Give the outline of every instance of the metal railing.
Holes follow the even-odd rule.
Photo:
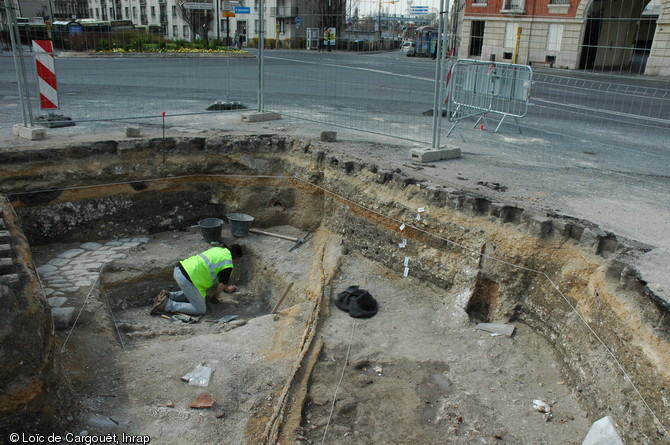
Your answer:
[[[524,117],[528,110],[532,76],[532,70],[529,66],[471,60],[464,59],[456,62],[451,69],[447,103],[447,112],[449,119],[453,124],[447,135],[449,135],[460,121],[469,118],[476,118],[475,126],[483,121],[486,128],[491,115],[499,115],[500,119],[493,132],[497,132],[507,116],[517,119]]]

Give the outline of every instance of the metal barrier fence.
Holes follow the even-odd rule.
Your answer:
[[[559,75],[546,71],[534,73],[533,80],[534,95],[530,112],[533,116],[554,119],[583,121],[585,118],[619,124],[666,129],[670,128],[670,115],[667,108],[670,103],[670,92],[664,79],[643,78],[632,78],[609,76],[608,81],[602,80],[603,76],[586,73],[569,73],[570,75]]]
[[[527,114],[531,87],[532,71],[529,66],[471,60],[464,59],[456,62],[451,69],[449,84],[448,88],[447,111],[450,121],[455,122],[447,134],[447,137],[458,123],[467,118],[477,117],[475,126],[482,120],[488,128],[488,120],[491,114],[496,114],[502,116],[493,132],[497,132],[502,124],[506,117],[521,118]]]

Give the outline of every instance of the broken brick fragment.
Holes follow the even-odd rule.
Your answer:
[[[202,408],[210,408],[213,406],[214,402],[213,396],[210,394],[201,394],[197,396],[194,402],[189,405],[191,408],[201,409]]]

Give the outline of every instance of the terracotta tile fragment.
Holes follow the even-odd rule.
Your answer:
[[[201,394],[197,396],[194,402],[189,405],[191,408],[211,408],[214,403],[213,395],[209,394]]]

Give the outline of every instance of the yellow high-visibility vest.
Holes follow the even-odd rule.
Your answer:
[[[215,247],[193,256],[179,262],[188,274],[192,282],[204,298],[206,298],[206,290],[218,282],[217,276],[220,271],[227,268],[234,269],[231,252],[227,248]]]

